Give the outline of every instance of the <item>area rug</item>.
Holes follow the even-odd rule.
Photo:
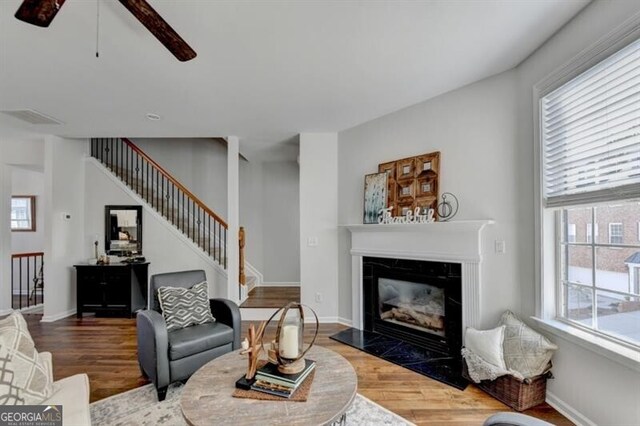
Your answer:
[[[150,384],[145,386],[92,403],[90,407],[93,426],[144,426],[148,425],[183,426],[187,425],[182,415],[179,403],[183,385],[177,384],[170,386],[165,401],[158,403],[155,388]],[[404,426],[413,424],[361,395],[357,394],[352,406],[347,410],[346,425],[375,425]]]

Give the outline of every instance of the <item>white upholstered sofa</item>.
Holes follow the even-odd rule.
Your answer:
[[[63,426],[91,426],[91,421],[89,404],[90,402],[90,389],[88,376],[85,374],[78,374],[53,382],[53,395],[41,403],[43,405],[63,405]],[[48,352],[39,352],[40,356],[47,364],[50,375],[53,371],[52,360],[52,355]]]

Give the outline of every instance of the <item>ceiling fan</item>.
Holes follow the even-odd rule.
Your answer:
[[[146,0],[117,0],[140,22],[180,61],[188,61],[196,57],[196,53],[177,33],[152,7]],[[24,0],[15,15],[16,18],[30,24],[42,27],[48,27],[66,0]]]

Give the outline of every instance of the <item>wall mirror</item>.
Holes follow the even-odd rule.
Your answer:
[[[142,207],[134,205],[125,206],[119,205],[109,205],[105,207],[105,250],[107,254],[123,256],[142,255]]]

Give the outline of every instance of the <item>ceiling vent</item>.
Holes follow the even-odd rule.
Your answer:
[[[34,110],[26,109],[28,110],[18,110],[0,111],[2,113],[13,117],[31,124],[40,125],[59,125],[63,123],[51,117]]]

